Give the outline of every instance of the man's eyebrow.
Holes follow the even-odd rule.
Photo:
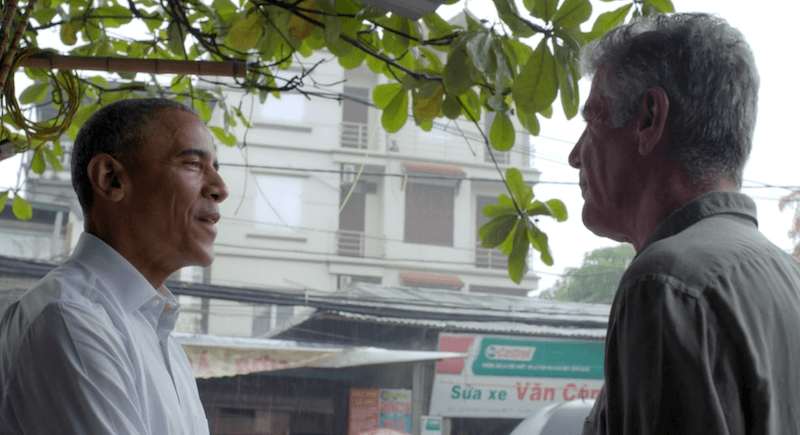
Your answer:
[[[210,156],[209,152],[205,150],[197,148],[191,148],[182,151],[175,157],[179,157],[178,158],[190,155],[199,156],[197,157],[205,158]],[[212,166],[213,166],[215,170],[219,171],[219,165],[218,160],[214,159]]]

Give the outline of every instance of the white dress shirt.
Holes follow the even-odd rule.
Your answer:
[[[157,290],[122,256],[100,239],[84,232],[70,260],[52,271],[8,309],[0,322],[0,420],[13,431],[23,434],[146,434],[150,435],[209,434],[209,427],[192,372],[185,353],[176,340],[170,336],[179,313],[177,301],[165,286]]]

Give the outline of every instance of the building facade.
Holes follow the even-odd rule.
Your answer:
[[[479,292],[523,296],[537,287],[537,277],[529,273],[518,286],[507,277],[507,259],[499,250],[480,248],[477,229],[487,221],[480,210],[506,191],[492,157],[503,171],[513,165],[521,170],[526,181],[537,182],[539,173],[531,167],[529,134],[518,133],[516,146],[508,152],[488,151],[477,127],[464,120],[437,119],[429,133],[414,125],[413,116],[398,133],[389,134],[381,127],[380,112],[372,103],[372,90],[384,80],[365,66],[347,71],[334,61],[322,62],[324,55],[303,61],[314,66],[314,83],[337,83],[324,89],[330,98],[307,97],[299,92],[287,92],[261,102],[257,96],[228,92],[227,105],[238,105],[254,127],[248,131],[241,125],[232,129],[240,143],[230,148],[218,144],[221,171],[231,195],[223,205],[210,280],[213,284],[268,288],[294,293],[326,294],[359,282],[397,286],[440,288],[467,293]],[[265,333],[263,325],[248,332],[246,324],[237,334],[259,336]],[[492,119],[485,115],[478,125],[488,134]],[[222,110],[215,112],[211,125],[224,125]],[[288,69],[286,76],[303,74],[303,69]],[[294,313],[284,312],[277,315],[281,320]]]

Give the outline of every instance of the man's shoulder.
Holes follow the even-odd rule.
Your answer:
[[[56,317],[63,316],[63,312],[75,311],[80,312],[95,312],[104,305],[96,277],[90,269],[77,262],[69,261],[50,272],[29,290],[22,295],[19,300],[12,304],[2,316],[0,327],[3,331],[0,335],[0,346],[5,346],[24,337],[33,323],[39,321],[39,323],[57,321]]]
[[[55,268],[20,297],[20,302],[31,310],[39,311],[51,304],[57,303],[76,304],[90,304],[92,300],[96,298],[97,288],[97,277],[91,270],[79,262],[71,260]]]
[[[728,276],[735,270],[761,269],[784,270],[800,275],[800,265],[787,254],[768,240],[753,226],[741,225],[737,218],[723,215],[718,215],[701,220],[675,235],[657,241],[649,245],[635,257],[625,274],[623,282],[659,277],[669,277],[679,281],[690,287],[703,290],[721,278]]]

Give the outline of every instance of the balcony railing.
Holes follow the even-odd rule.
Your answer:
[[[382,258],[385,253],[385,237],[367,236],[362,232],[358,231],[337,230],[336,237],[337,254],[343,256],[359,257]]]
[[[369,145],[368,123],[341,122],[341,146],[346,148],[367,149]]]
[[[495,248],[488,249],[483,247],[479,243],[476,248],[475,255],[475,265],[477,268],[500,269],[507,269],[508,265],[508,257],[502,252],[499,249]]]

